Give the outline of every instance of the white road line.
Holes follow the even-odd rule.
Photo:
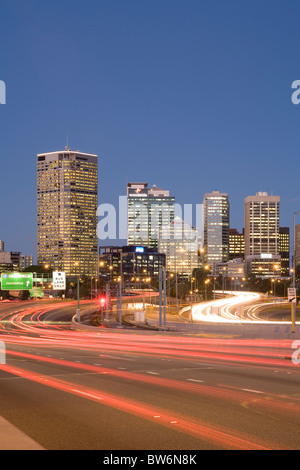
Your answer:
[[[135,360],[133,359],[131,359],[123,357],[115,356],[111,355],[101,354],[99,357],[115,359],[127,361],[130,361],[135,362]]]
[[[205,382],[203,380],[193,379],[187,379],[187,381],[201,383]]]
[[[99,397],[99,396],[84,392],[76,389],[73,389],[71,390],[75,392],[83,395],[86,396],[93,398],[96,398],[98,400],[103,400],[103,398]]]

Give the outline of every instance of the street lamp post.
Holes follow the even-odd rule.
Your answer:
[[[300,213],[300,211],[296,211],[293,215],[293,258],[292,263],[293,267],[292,278],[292,285],[295,290],[296,287],[295,275],[296,263],[296,232],[295,219],[296,215]],[[292,313],[292,332],[295,332],[295,327],[296,307],[296,298],[294,303],[293,301],[292,304],[292,309],[291,307]]]
[[[77,266],[79,266],[79,262],[74,262],[75,270],[77,277],[77,301],[76,318],[78,323],[80,323],[80,304],[79,297],[80,293],[79,276],[77,273]]]
[[[162,295],[163,283],[162,272],[162,268],[160,265],[159,270],[159,329],[161,332],[162,328]]]
[[[207,290],[207,286],[210,281],[210,279],[206,279],[205,282],[205,288],[206,298],[206,302],[208,299]]]

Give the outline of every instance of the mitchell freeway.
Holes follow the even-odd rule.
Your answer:
[[[76,302],[0,302],[0,342],[7,359],[0,367],[0,448],[27,449],[164,450],[210,450],[223,449],[246,450],[300,449],[300,363],[297,359],[300,343],[298,334],[293,338],[248,338],[234,335],[204,334],[200,330],[190,331],[157,331],[126,328],[73,328],[71,322],[76,310]],[[82,302],[82,315],[92,304]],[[199,312],[199,305],[193,308]]]

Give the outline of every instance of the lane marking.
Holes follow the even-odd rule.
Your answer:
[[[104,354],[100,354],[99,357],[104,358],[116,359],[120,360],[129,361],[135,362],[135,360],[133,359],[131,359],[123,357],[110,355]]]
[[[98,400],[103,400],[103,398],[96,395],[95,395],[81,391],[82,390],[73,389],[71,390],[75,392],[76,393],[80,393],[78,394],[84,395],[89,397],[94,398]]]
[[[204,381],[203,380],[193,379],[187,379],[187,381],[199,383],[203,383]]]

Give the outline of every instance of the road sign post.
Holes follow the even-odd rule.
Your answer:
[[[44,298],[44,294],[43,287],[33,287],[30,291],[30,297],[33,298],[40,298],[40,299]]]
[[[66,273],[64,272],[55,271],[52,273],[53,279],[53,290],[66,290]]]
[[[293,334],[295,331],[295,325],[296,307],[296,303],[297,299],[296,292],[296,288],[288,288],[288,301],[291,302],[291,312],[292,330]]]
[[[161,332],[162,328],[162,292],[163,286],[162,271],[162,267],[159,267],[159,329]]]

